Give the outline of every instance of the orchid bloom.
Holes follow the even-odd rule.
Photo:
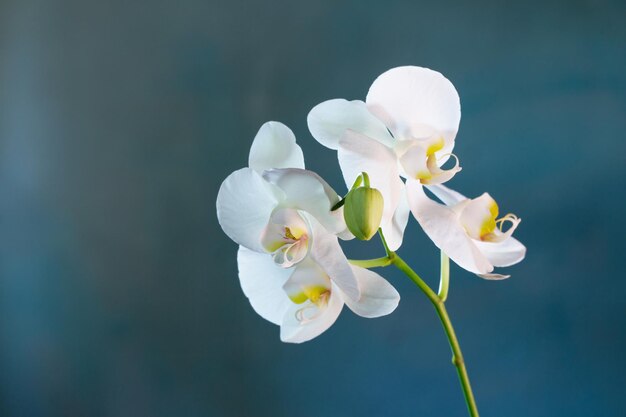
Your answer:
[[[381,191],[385,204],[381,226],[391,250],[395,250],[401,245],[404,230],[408,221],[409,209],[403,183],[400,177],[417,180],[422,184],[439,184],[448,180],[461,170],[458,159],[451,153],[460,120],[460,99],[452,83],[439,73],[426,68],[408,66],[391,69],[379,76],[370,88],[365,101],[337,99],[326,101],[313,108],[308,116],[308,126],[314,138],[324,146],[338,151],[338,158],[345,181],[348,188],[361,172],[367,172],[370,176],[373,187]],[[454,166],[446,170],[440,168],[452,156],[455,160]]]
[[[285,268],[278,265],[265,255],[240,246],[238,254],[239,276],[242,288],[255,311],[265,319],[280,326],[280,337],[283,342],[299,343],[307,341],[317,336],[326,330],[335,322],[341,311],[344,303],[356,314],[368,318],[378,317],[392,313],[398,305],[400,297],[396,290],[383,278],[375,272],[349,264],[340,251],[341,259],[336,259],[330,252],[320,257],[308,256],[293,267]],[[360,294],[358,301],[345,292],[339,284],[341,276],[328,273],[327,262],[337,262],[335,270],[339,275],[342,269],[348,269],[357,281]],[[318,245],[330,250],[331,246],[326,244],[337,237],[327,232],[316,220],[307,214],[303,214],[310,222],[314,242],[319,241]]]
[[[507,278],[511,276],[492,273],[495,267],[504,267],[513,265],[521,261],[525,256],[526,250],[525,246],[511,236],[522,220],[510,213],[498,219],[499,208],[496,202],[487,192],[472,200],[442,185],[428,187],[445,205],[440,204],[430,199],[426,194],[422,186],[414,180],[407,180],[407,194],[413,214],[425,232],[439,248],[461,267],[483,278],[495,280]],[[511,223],[505,232],[504,223]]]
[[[345,302],[358,314],[373,317],[390,313],[398,303],[399,295],[383,278],[374,273],[360,271],[349,264],[339,244],[337,235],[346,236],[346,227],[341,210],[330,210],[340,199],[336,192],[318,175],[305,169],[301,150],[291,130],[279,122],[268,122],[261,127],[252,144],[249,157],[249,167],[233,172],[222,184],[218,193],[217,204],[218,220],[225,233],[240,246],[238,260],[242,287],[253,307],[261,316],[281,326],[281,339],[288,342],[302,342],[315,337],[332,325]],[[279,321],[273,313],[266,313],[265,304],[278,308],[282,315]],[[379,293],[388,297],[381,301]]]

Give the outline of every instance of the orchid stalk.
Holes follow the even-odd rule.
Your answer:
[[[456,368],[459,379],[470,416],[475,417],[479,416],[477,407],[460,345],[445,306],[448,291],[449,279],[449,258],[441,251],[441,265],[440,286],[439,293],[435,293],[417,273],[396,253],[390,250],[385,240],[382,230],[378,230],[387,255],[384,257],[366,260],[349,260],[352,264],[366,268],[385,267],[390,265],[394,265],[408,277],[426,296],[433,305],[445,331],[452,353],[452,363]]]
[[[292,131],[280,122],[269,122],[263,125],[252,142],[247,167],[235,171],[224,180],[217,196],[217,216],[222,229],[239,247],[237,260],[241,286],[253,309],[262,317],[280,327],[280,340],[290,343],[302,343],[320,336],[338,319],[344,305],[363,318],[375,318],[393,313],[401,296],[386,279],[370,269],[394,265],[415,283],[433,305],[447,336],[470,416],[479,416],[461,349],[445,305],[450,287],[450,261],[486,280],[503,280],[511,276],[494,272],[494,268],[515,265],[525,257],[526,248],[512,235],[522,220],[510,213],[500,216],[500,207],[488,193],[471,199],[443,185],[461,171],[459,158],[452,153],[460,121],[460,99],[452,83],[440,73],[424,68],[409,66],[390,69],[374,81],[365,101],[336,99],[323,102],[312,109],[307,119],[312,136],[323,146],[336,150],[347,191],[342,198],[322,177],[305,168],[303,154]],[[397,254],[411,214],[423,231],[440,251],[440,281],[437,293]],[[377,231],[385,250],[385,257],[364,260],[349,260],[342,250],[340,240],[370,240]]]

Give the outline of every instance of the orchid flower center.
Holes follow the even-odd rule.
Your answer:
[[[331,281],[327,274],[313,261],[307,260],[298,265],[288,281],[282,287],[292,302],[302,306],[295,313],[297,320],[303,324],[312,320],[319,316],[328,305],[331,295]]]
[[[455,209],[459,214],[459,218],[465,230],[470,237],[477,240],[489,242],[499,242],[504,240],[511,236],[521,220],[515,215],[510,213],[498,219],[499,208],[494,199],[489,194],[485,193],[479,197],[462,202],[457,205]],[[507,231],[504,230],[504,224],[508,222],[511,224]]]
[[[426,139],[415,139],[398,141],[395,150],[399,157],[399,162],[407,177],[413,178],[418,180],[423,184],[439,184],[447,181],[452,178],[455,174],[461,170],[458,159],[453,153],[441,154],[445,146],[445,139],[438,134]],[[452,168],[445,170],[441,169],[441,165],[447,161],[448,157],[454,158],[455,164]]]
[[[309,248],[309,238],[308,225],[297,210],[288,208],[279,208],[273,212],[267,225],[261,237],[261,242],[266,251],[272,255],[275,263],[282,267],[288,268],[298,263],[307,255]]]

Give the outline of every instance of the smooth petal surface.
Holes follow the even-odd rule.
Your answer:
[[[451,209],[432,200],[426,195],[422,187],[416,180],[408,179],[406,184],[409,205],[414,216],[430,239],[446,254],[457,264],[468,271],[478,274],[486,274],[493,271],[493,267],[468,235],[459,221],[457,213]]]
[[[395,138],[417,137],[422,136],[426,127],[435,129],[444,135],[448,143],[452,142],[457,133],[461,115],[460,108],[460,100],[457,92],[451,82],[438,72],[425,68],[413,66],[405,66],[391,69],[379,76],[370,87],[366,101],[368,109],[380,119],[394,134]]]
[[[260,175],[250,168],[244,168],[234,172],[225,179],[219,190],[216,204],[218,220],[223,230],[233,241],[250,249],[260,252],[265,252],[261,242],[261,236],[269,220],[273,210],[278,204],[279,190],[275,190],[273,186],[265,181]]]
[[[501,242],[475,242],[476,245],[487,258],[491,264],[497,267],[505,267],[513,265],[524,259],[526,252],[526,248],[523,244],[513,237],[510,237]]]
[[[340,139],[347,129],[350,129],[370,137],[388,146],[392,146],[393,140],[386,127],[379,119],[370,113],[363,101],[348,101],[344,99],[334,99],[320,103],[311,110],[307,118],[308,127],[313,137],[321,144],[331,149],[338,149]]]
[[[442,202],[448,206],[452,206],[468,199],[468,198],[461,194],[445,186],[440,184],[434,185],[429,185],[425,187],[430,191]]]
[[[252,251],[240,245],[237,257],[240,283],[243,291],[255,311],[263,318],[275,324],[281,324],[286,313],[294,305],[283,289],[283,286],[293,272],[293,269],[286,269],[276,266],[269,255]]]
[[[357,280],[351,267],[338,241],[338,237],[329,232],[318,222],[313,218],[309,218],[312,231],[312,239],[310,251],[311,258],[316,261],[330,278],[342,291],[346,296],[354,300],[358,300],[360,296],[360,292]]]
[[[367,269],[355,266],[351,266],[357,279],[361,292],[361,297],[357,302],[344,297],[344,301],[353,312],[361,317],[371,318],[383,316],[389,314],[395,310],[400,300],[400,295],[390,283],[378,274]]]
[[[410,211],[404,186],[403,186],[399,202],[395,212],[390,222],[386,224],[380,224],[388,246],[391,250],[396,251],[401,245],[403,241],[403,235],[408,222]]]
[[[318,175],[310,171],[299,169],[277,169],[264,172],[263,177],[269,182],[276,186],[284,193],[284,197],[280,204],[283,207],[295,208],[307,212],[313,216],[327,228],[331,233],[338,233],[345,230],[345,225],[341,213],[331,211],[331,209],[340,199],[336,192]]]
[[[369,176],[371,187],[380,190],[384,200],[384,209],[381,224],[391,250],[396,250],[402,242],[403,229],[400,221],[394,228],[393,217],[399,203],[404,185],[399,176],[397,159],[394,152],[384,145],[368,137],[356,132],[348,130],[341,139],[338,153],[338,157],[345,183],[349,189],[357,177],[363,172],[367,172]]]
[[[276,168],[304,168],[304,160],[301,148],[297,145],[295,136],[291,130],[286,126],[279,122],[270,121],[262,125],[252,143],[249,155],[249,167],[260,173],[265,170]]]
[[[310,302],[303,304],[292,304],[289,310],[285,312],[280,330],[280,337],[283,342],[296,343],[300,343],[308,341],[316,337],[328,329],[337,319],[343,307],[343,301],[338,289],[333,285],[327,305],[319,307]],[[304,314],[302,308],[309,308],[310,312],[307,315],[307,319],[303,321],[298,319]]]

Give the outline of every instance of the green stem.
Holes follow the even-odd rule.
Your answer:
[[[446,301],[448,295],[449,287],[449,259],[447,255],[442,251],[441,252],[440,275],[440,282],[438,294],[439,298],[444,302]]]
[[[433,304],[443,326],[446,334],[453,354],[452,363],[456,368],[465,398],[469,413],[471,417],[478,417],[479,415],[471,387],[460,346],[456,335],[443,301],[398,255],[392,252],[389,257],[391,263],[403,272],[421,289]]]
[[[380,258],[371,259],[365,260],[354,260],[350,259],[349,262],[353,265],[365,268],[383,267],[387,266],[391,264],[391,260],[387,257],[382,257]]]
[[[385,252],[388,258],[391,259],[392,253],[393,253],[389,248],[381,228],[380,229],[379,227],[378,232],[379,235],[385,250]]]

